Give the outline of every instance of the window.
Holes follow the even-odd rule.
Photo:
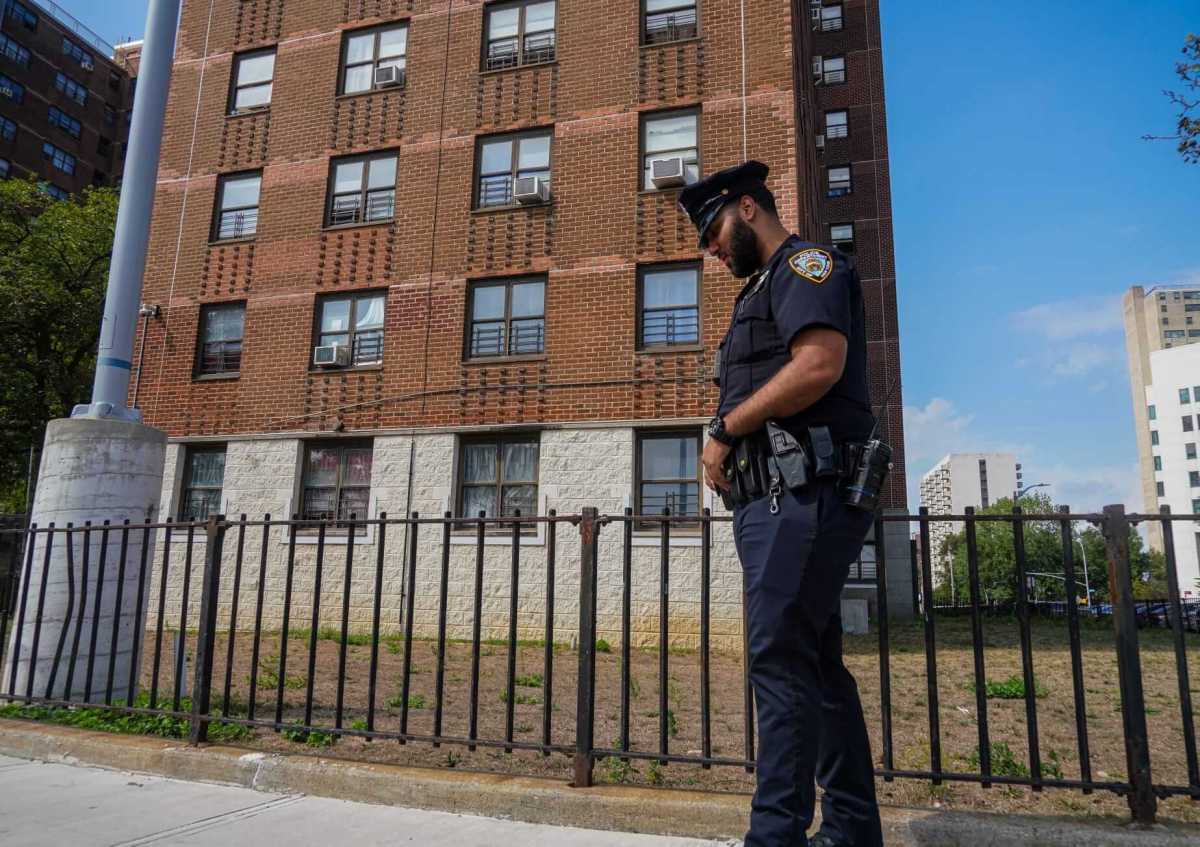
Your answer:
[[[851,193],[851,168],[848,166],[832,167],[828,168],[828,184],[827,197],[838,197],[847,195]]]
[[[551,178],[551,132],[546,129],[532,133],[480,139],[477,158],[478,172],[477,209],[512,205],[515,179],[527,177],[539,177],[548,184]]]
[[[848,112],[843,110],[826,112],[825,117],[825,139],[842,138],[848,137]]]
[[[76,164],[76,160],[74,156],[59,148],[49,142],[44,142],[42,150],[43,158],[47,159],[57,169],[68,174],[74,174]]]
[[[529,64],[553,61],[556,55],[555,2],[532,2],[522,0],[518,2],[500,4],[486,8],[486,18],[484,70],[497,70]]]
[[[25,90],[23,86],[5,75],[0,74],[0,95],[9,99],[18,104],[23,102]]]
[[[1193,420],[1191,415],[1184,415],[1181,420],[1182,424],[1182,430],[1185,432],[1189,432],[1193,431]]]
[[[1156,407],[1153,405],[1149,405],[1147,408],[1148,419],[1152,421],[1156,419]]]
[[[229,113],[235,114],[254,109],[269,106],[272,97],[274,67],[276,54],[274,49],[244,53],[235,57],[232,78],[232,89],[230,94]]]
[[[7,159],[0,158],[0,178],[7,178],[10,172],[11,165]]]
[[[349,94],[363,92],[388,85],[403,85],[406,80],[407,25],[384,27],[347,33],[343,48],[343,66],[340,93]]]
[[[1187,387],[1179,389],[1179,402],[1182,404],[1187,404],[1191,402],[1190,391]],[[1200,397],[1196,398],[1200,400]]]
[[[819,12],[814,8],[814,25],[824,32],[837,31],[843,29],[843,6],[839,4],[827,6],[819,7]]]
[[[56,126],[64,131],[76,139],[80,138],[81,132],[81,125],[79,121],[71,117],[55,106],[49,106],[48,111],[48,121],[51,126]]]
[[[316,346],[342,346],[351,349],[350,364],[354,366],[378,364],[382,362],[386,292],[371,292],[365,294],[322,298],[318,302],[318,313],[316,329]]]
[[[1184,305],[1184,312],[1196,312],[1200,311],[1200,303],[1190,303]]]
[[[65,95],[81,105],[86,105],[88,93],[85,86],[60,72],[56,76],[56,88]]]
[[[1160,311],[1164,314],[1168,312],[1168,307],[1165,303],[1160,306]]]
[[[644,190],[657,190],[653,180],[653,163],[676,158],[682,159],[684,180],[687,184],[697,182],[700,171],[699,146],[699,113],[695,110],[684,112],[662,113],[642,118],[641,145]]]
[[[664,43],[697,37],[698,31],[697,0],[643,0],[643,43],[647,45]]]
[[[347,520],[353,515],[360,519],[369,517],[368,511],[373,449],[371,442],[356,442],[338,443],[310,443],[305,446],[302,486],[302,517],[306,520]],[[358,526],[356,534],[366,534],[366,526]]]
[[[91,71],[94,67],[93,56],[86,50],[67,37],[62,38],[62,53],[75,61],[84,69]]]
[[[114,126],[116,122],[116,113],[110,106],[105,105],[103,109],[103,123],[107,126]]]
[[[200,375],[223,374],[237,374],[240,370],[244,324],[245,304],[240,302],[201,306],[196,373]]]
[[[519,510],[522,516],[534,516],[537,512],[539,457],[539,439],[537,435],[524,434],[482,439],[463,439],[460,452],[459,473],[458,514],[463,517],[477,517],[481,511],[488,517],[513,516]],[[530,526],[526,531],[532,532],[534,528]]]
[[[1196,443],[1185,443],[1185,458],[1190,460],[1191,459],[1197,459],[1197,447]]]
[[[333,160],[331,169],[327,225],[334,226],[391,220],[394,216],[397,157],[395,151]]]
[[[1200,471],[1189,471],[1189,487],[1195,488],[1200,487]]]
[[[17,124],[13,121],[0,115],[0,139],[7,141],[14,141],[17,131]]]
[[[57,200],[63,201],[68,200],[70,196],[69,192],[54,184],[49,182],[41,182],[38,187],[47,194]]]
[[[845,57],[817,57],[820,64],[820,69],[819,80],[825,84],[834,84],[846,82]]]
[[[700,433],[694,430],[682,431],[650,432],[638,432],[635,498],[635,513],[641,515],[661,515],[665,507],[673,515],[699,515],[701,506],[700,495]],[[658,529],[658,523],[644,523],[636,528],[647,529]]]
[[[854,227],[853,223],[847,223],[845,224],[832,224],[830,227],[830,240],[832,244],[844,253],[854,253]]]
[[[9,5],[8,12],[10,17],[22,23],[27,29],[36,30],[38,23],[38,16],[24,5],[16,0],[12,0]]]
[[[1165,497],[1165,487],[1163,482],[1156,482],[1156,492],[1158,497]]]
[[[226,447],[187,448],[183,488],[179,509],[179,521],[204,521],[209,517],[220,513],[226,454]]]
[[[1159,446],[1159,436],[1157,431],[1151,431],[1150,435],[1151,445],[1154,446]]]
[[[99,136],[97,140],[97,154],[104,157],[110,157],[112,150],[112,144],[111,140],[103,136]]]
[[[466,350],[468,358],[542,354],[545,349],[545,318],[544,307],[545,281],[538,279],[475,283],[470,290],[469,303],[470,317]]]
[[[214,225],[213,240],[221,240],[248,237],[256,235],[259,212],[259,201],[261,182],[261,172],[224,176],[220,178],[217,192],[218,202]]]
[[[1188,330],[1188,337],[1200,337],[1200,330]]]
[[[0,33],[0,54],[6,58],[23,67],[29,68],[30,63],[30,51],[14,40],[6,35]]]
[[[1155,471],[1162,471],[1162,461],[1161,456],[1153,456],[1153,465]]]
[[[1186,337],[1186,332],[1183,330],[1168,330],[1164,332],[1164,337],[1169,339]],[[1167,321],[1164,318],[1164,323]]]
[[[639,272],[639,303],[640,313],[638,346],[642,348],[698,343],[700,338],[699,288],[700,282],[700,266],[692,264],[641,268]]]
[[[1193,514],[1200,514],[1200,499],[1192,499],[1192,504]]]

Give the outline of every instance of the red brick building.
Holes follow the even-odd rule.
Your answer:
[[[54,195],[64,197],[91,185],[110,185],[120,180],[136,71],[114,56],[120,53],[51,1],[1,0],[0,5],[0,178],[34,176]]]
[[[786,225],[809,238],[836,241],[857,255],[869,312],[872,395],[878,405],[900,370],[878,7],[876,0],[810,4],[808,0],[635,0],[606,4],[535,0],[186,0],[176,50],[144,296],[162,309],[138,341],[134,405],[173,438],[162,509],[172,515],[199,515],[213,509],[257,515],[505,510],[572,512],[580,507],[695,510],[705,503],[696,454],[718,396],[709,374],[740,282],[696,249],[695,232],[675,205],[680,184],[749,157],[764,161]],[[897,458],[886,505],[906,506],[899,388],[885,411]]]

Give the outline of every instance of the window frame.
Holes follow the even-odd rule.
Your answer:
[[[257,237],[258,225],[262,200],[262,183],[263,173],[262,169],[249,170],[227,173],[218,175],[214,200],[214,209],[210,235],[210,241],[214,243],[253,239]],[[259,179],[258,196],[258,203],[253,206],[243,206],[223,208],[222,201],[225,186],[228,182],[238,179],[242,179],[256,175]],[[226,236],[221,236],[221,221],[226,212],[244,212],[251,209],[255,210],[254,223],[254,230],[250,234],[242,233]]]
[[[235,53],[232,60],[226,114],[231,117],[269,110],[274,92],[275,64],[278,59],[277,48],[273,46]],[[242,61],[263,56],[268,54],[273,56],[271,76],[269,80],[250,83],[243,85],[239,84],[239,73]],[[239,92],[244,89],[253,88],[262,86],[271,86],[271,94],[266,103],[237,109],[236,103]]]
[[[464,327],[463,362],[489,362],[520,359],[538,359],[546,356],[546,292],[549,284],[548,275],[535,274],[520,276],[475,279],[468,281]],[[512,314],[512,290],[515,285],[539,282],[543,285],[542,310],[540,318],[542,325],[540,351],[532,353],[509,353],[512,338],[512,321],[536,320],[537,316],[522,316],[515,319]],[[472,342],[475,320],[473,316],[476,291],[481,288],[505,287],[505,306],[503,318],[480,322],[487,323],[503,323],[505,352],[493,355],[488,354],[472,355]]]
[[[374,438],[317,439],[303,441],[300,456],[300,471],[297,475],[299,492],[297,513],[301,521],[321,519],[308,517],[307,498],[306,472],[311,450],[316,449],[337,449],[339,453],[337,480],[333,488],[334,509],[340,509],[343,488],[366,489],[367,514],[357,516],[358,521],[370,520],[372,490],[375,484],[374,473]],[[358,450],[369,449],[371,457],[371,479],[366,486],[359,485],[349,486],[342,485],[345,462],[344,452],[348,450]],[[326,536],[349,537],[348,521],[335,516],[326,527]],[[319,533],[319,526],[295,526],[295,534],[313,536]],[[354,534],[356,538],[369,535],[367,524],[359,523]],[[326,488],[329,486],[311,486],[311,488]]]
[[[39,20],[39,16],[18,0],[13,0],[9,4],[8,16],[17,20],[31,31],[37,31]]]
[[[813,21],[816,25],[813,29],[822,33],[842,31],[845,27],[845,12],[844,3],[840,3],[822,4],[819,8],[821,9],[819,21]],[[824,9],[838,9],[838,14],[836,18],[831,17],[827,19],[824,13]],[[836,26],[830,25],[836,22]]]
[[[18,124],[5,116],[0,115],[0,140],[11,142],[15,141],[18,130]]]
[[[31,51],[9,34],[0,32],[0,54],[20,67],[27,69],[31,66]]]
[[[387,224],[395,221],[396,207],[396,188],[400,173],[399,150],[393,148],[358,154],[331,158],[329,164],[324,219],[324,225],[326,229]],[[352,164],[356,162],[364,163],[358,191],[335,194],[335,177],[338,166]],[[395,176],[389,189],[378,188],[374,189],[369,188],[371,162],[380,161],[391,157],[394,161]],[[388,216],[368,220],[366,216],[370,208],[370,195],[391,190],[391,211]],[[346,222],[334,222],[333,218],[335,201],[340,197],[357,196],[359,204],[356,208],[354,220]]]
[[[701,22],[702,18],[701,0],[679,0],[671,7],[653,12],[655,16],[684,11],[688,9],[694,10],[694,19],[691,24],[693,31],[690,35],[678,35],[660,40],[651,40],[649,36],[648,25],[651,14],[647,8],[647,0],[640,0],[640,45],[644,47],[658,46],[696,39],[702,36]]]
[[[86,106],[89,95],[88,87],[77,80],[61,71],[56,71],[55,88],[64,96],[81,106]]]
[[[411,35],[410,19],[403,19],[369,27],[343,31],[339,57],[337,96],[358,96],[384,90],[375,83],[375,73],[380,63],[380,35],[387,30],[405,29],[405,49],[401,71],[401,79],[395,88],[405,88],[407,84],[408,53],[409,49],[408,39]],[[368,34],[373,35],[373,50],[370,62],[355,62],[354,67],[371,64],[371,84],[369,88],[360,91],[346,92],[346,78],[350,65],[347,64],[349,45],[352,38],[359,37]],[[388,62],[398,57],[387,57]]]
[[[500,0],[500,2],[485,3],[482,8],[483,19],[481,29],[482,39],[481,48],[480,69],[482,73],[496,73],[556,62],[558,58],[557,43],[559,4],[562,0],[555,0],[554,27],[548,32],[552,33],[551,57],[532,61],[526,61],[526,7],[542,2],[547,0]],[[517,60],[515,64],[495,67],[489,67],[489,48],[492,41],[489,37],[489,24],[490,16],[493,12],[510,8],[519,8],[516,39],[517,45]],[[494,39],[498,41],[507,39]]]
[[[359,369],[379,368],[383,365],[386,336],[386,326],[389,290],[385,288],[373,288],[321,294],[314,299],[311,343],[309,359],[309,371],[321,372],[327,369],[312,364],[312,351],[321,344],[322,337],[326,335],[346,335],[351,353],[349,365],[335,369],[341,371]],[[379,354],[377,359],[361,362],[356,361],[356,341],[360,331],[356,327],[360,300],[372,299],[378,297],[383,297],[383,321],[379,328],[361,330],[363,334],[379,332]],[[325,304],[340,300],[349,300],[348,326],[345,332],[334,332],[322,333],[321,326]]]
[[[832,109],[824,111],[824,118],[823,133],[827,142],[831,139],[841,139],[848,138],[849,134],[849,108],[842,108],[840,109]],[[839,127],[841,128],[840,132],[832,132],[829,121],[830,115],[842,115],[846,118],[843,124],[833,124],[835,129]]]
[[[703,261],[688,260],[679,262],[660,262],[638,265],[636,271],[635,315],[636,350],[650,352],[684,349],[695,349],[703,344]],[[666,342],[647,344],[645,340],[645,281],[647,275],[662,271],[685,270],[694,270],[696,281],[696,294],[694,306],[696,313],[696,339],[692,341]],[[674,305],[665,307],[655,307],[655,311],[689,307]]]
[[[71,116],[54,104],[49,104],[47,110],[47,120],[50,126],[58,128],[77,141],[81,138],[82,126],[81,122]]]
[[[856,239],[855,225],[853,221],[841,223],[829,223],[829,232],[830,244],[844,253],[851,254],[855,253]],[[835,227],[843,227],[845,226],[850,227],[850,237],[848,241],[845,239],[839,240],[835,238],[833,231]]]
[[[633,505],[634,515],[644,515],[643,487],[647,482],[643,475],[642,446],[646,440],[663,440],[684,437],[694,437],[696,441],[696,473],[695,482],[697,486],[697,522],[671,522],[671,534],[699,532],[699,518],[703,512],[705,498],[701,457],[704,445],[704,433],[701,427],[670,427],[659,428],[634,429],[634,450]],[[635,521],[634,531],[660,531],[661,522]],[[650,483],[692,483],[690,478],[663,478],[650,479]]]
[[[517,481],[507,484],[511,486],[534,486],[534,513],[520,517],[538,517],[541,493],[541,430],[520,430],[520,431],[477,434],[461,434],[458,439],[454,481],[454,515],[460,519],[478,519],[478,515],[465,515],[465,492],[469,488],[486,488],[491,486],[485,483],[468,483],[464,482],[467,447],[471,445],[495,444],[497,456],[494,483],[496,514],[492,517],[506,517],[503,513],[503,496],[505,487],[503,458],[505,445],[533,443],[538,448],[533,475],[533,482]],[[484,535],[511,534],[511,525],[486,525]],[[537,535],[539,526],[535,521],[521,527],[520,535],[524,537]],[[454,528],[458,532],[477,532],[477,524],[457,523]]]
[[[211,515],[220,514],[224,499],[224,477],[227,463],[222,463],[222,478],[220,486],[203,485],[199,486],[191,484],[192,460],[197,455],[220,453],[228,458],[227,443],[215,444],[204,443],[185,445],[183,466],[180,480],[179,499],[176,505],[176,518],[178,522],[201,522]],[[217,491],[217,510],[203,517],[195,518],[187,510],[191,500],[189,493],[196,490]]]
[[[1184,446],[1185,448],[1185,460],[1193,460],[1198,458],[1197,450],[1197,444],[1194,442],[1185,442]]]
[[[553,188],[555,134],[553,125],[483,136],[477,136],[475,144],[475,158],[472,185],[473,190],[472,209],[476,211],[486,211],[517,208],[523,206],[513,199],[516,179],[520,178],[522,170],[519,166],[519,143],[524,140],[545,137],[549,139],[547,168],[549,185]],[[483,150],[485,145],[498,143],[507,141],[510,145],[510,166],[508,174],[507,202],[486,205],[482,204],[482,183],[485,178],[492,178],[500,176],[501,172],[485,175],[482,170],[483,166]],[[553,204],[553,195],[550,200],[543,204],[527,204],[537,206]]]
[[[1190,432],[1194,431],[1194,423],[1192,415],[1188,414],[1181,417],[1182,432]]]
[[[832,199],[849,196],[853,193],[853,167],[851,163],[843,165],[831,165],[826,167],[826,195],[827,199]],[[833,171],[843,169],[846,171],[845,187],[844,190],[834,187]]]
[[[1188,476],[1189,488],[1200,488],[1200,471],[1194,470],[1188,470]]]
[[[44,141],[42,147],[42,158],[48,160],[53,167],[63,173],[74,176],[78,164],[77,157],[49,141]]]
[[[64,34],[62,37],[62,55],[70,57],[84,70],[91,71],[95,69],[95,60],[91,52]]]
[[[1151,446],[1159,446],[1159,434],[1157,430],[1150,430],[1150,440]]]
[[[235,300],[201,304],[198,318],[195,355],[193,371],[193,379],[232,379],[240,376],[242,358],[244,354],[245,334],[246,300]],[[204,348],[209,343],[219,343],[223,345],[232,343],[234,339],[223,339],[219,342],[205,342],[206,316],[218,310],[232,310],[240,307],[242,314],[242,334],[236,341],[238,348],[238,367],[234,369],[223,368],[216,370],[206,370],[203,365],[204,359]],[[228,354],[222,351],[221,356],[223,363]]]
[[[640,112],[639,117],[638,157],[636,170],[638,193],[678,192],[688,185],[695,184],[686,182],[686,169],[689,164],[685,158],[685,186],[669,188],[646,187],[646,169],[648,152],[647,147],[648,124],[653,121],[688,115],[694,116],[696,120],[696,131],[694,147],[696,154],[695,168],[701,179],[703,174],[703,116],[701,104],[656,111]]]
[[[7,179],[11,174],[11,170],[12,166],[10,161],[6,158],[0,157],[0,165],[2,165],[2,169],[0,169],[0,179]]]
[[[847,83],[847,75],[846,58],[845,54],[836,54],[828,56],[821,55],[821,72],[820,83],[823,85],[838,85]],[[826,63],[837,60],[841,60],[842,66],[840,71],[826,69]],[[835,76],[840,73],[840,77]]]
[[[0,84],[6,83],[6,87],[10,93],[2,95],[17,105],[23,104],[26,91],[25,85],[10,77],[0,72]]]

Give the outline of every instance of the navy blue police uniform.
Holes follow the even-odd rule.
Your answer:
[[[827,843],[865,847],[883,845],[869,744],[856,682],[843,663],[840,597],[852,562],[857,559],[872,521],[871,513],[844,505],[838,494],[838,479],[825,477],[735,506],[734,541],[743,567],[748,609],[749,671],[755,694],[758,723],[757,785],[746,847],[794,847],[806,844],[815,806],[815,782],[823,788],[821,838]],[[824,326],[843,334],[848,342],[844,373],[827,393],[809,407],[776,423],[803,443],[812,427],[828,427],[835,446],[867,440],[874,424],[867,387],[865,314],[860,282],[850,259],[839,251],[790,236],[740,291],[719,353],[720,417],[729,413],[773,377],[791,359],[790,344],[803,331]],[[766,166],[750,162],[713,175],[682,192],[680,202],[703,236],[719,209],[765,179]]]

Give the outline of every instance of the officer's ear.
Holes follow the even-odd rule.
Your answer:
[[[750,195],[744,194],[738,199],[738,213],[742,220],[748,224],[753,222],[759,211],[758,205]]]

